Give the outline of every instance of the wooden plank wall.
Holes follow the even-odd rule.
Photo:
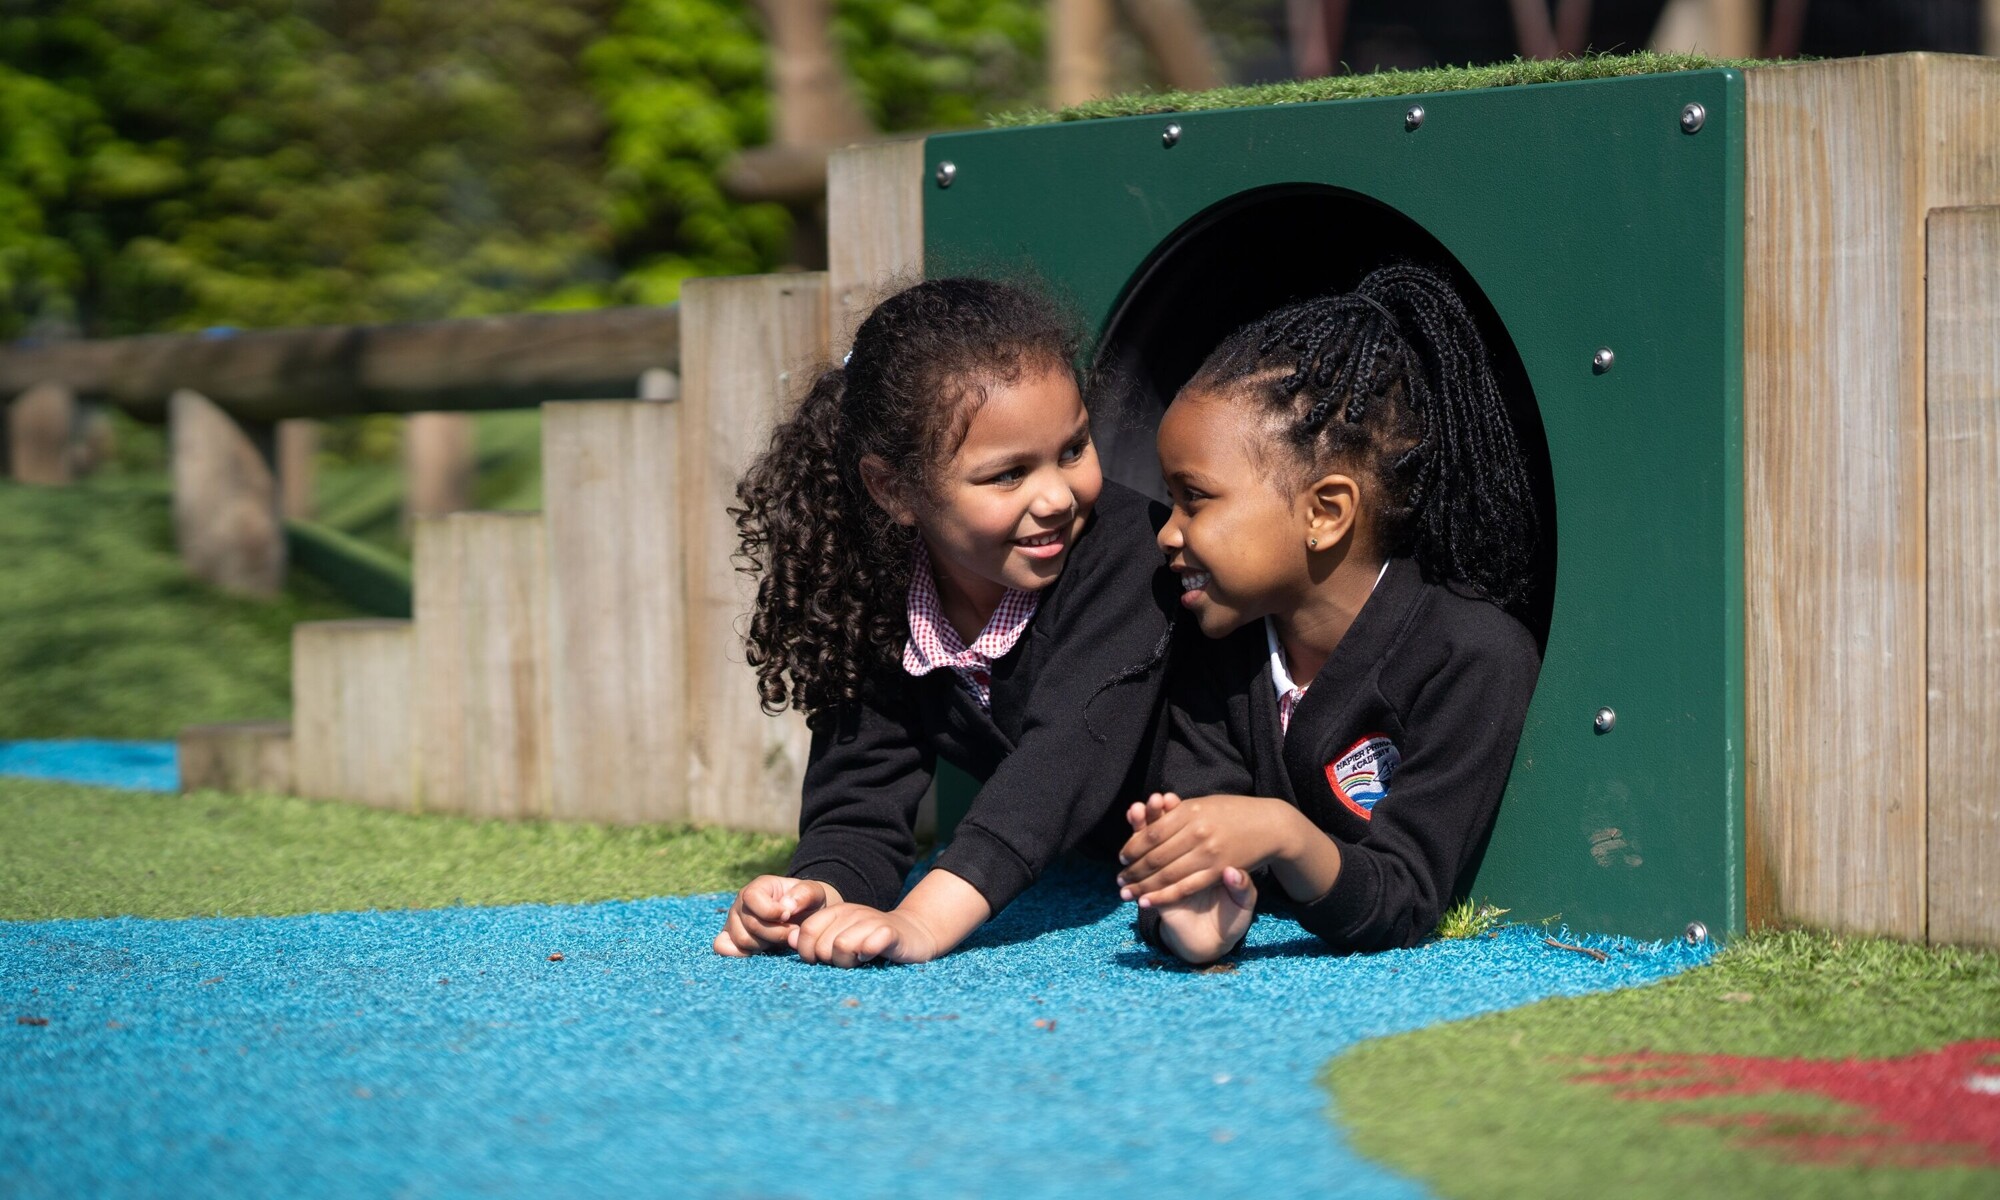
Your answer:
[[[1929,491],[1928,930],[1931,941],[2000,945],[2000,205],[1936,210],[1929,215],[1927,318],[1927,414]]]
[[[683,383],[679,457],[687,592],[688,808],[691,820],[748,829],[796,834],[802,776],[809,738],[795,712],[772,718],[762,713],[752,671],[745,663],[742,637],[755,586],[732,562],[737,530],[729,514],[737,480],[811,371],[827,362],[827,275],[820,273],[688,280],[681,297]]]
[[[834,153],[829,159],[827,180],[830,352],[838,358],[851,345],[854,331],[887,289],[916,282],[922,277],[924,259],[922,211],[925,158],[922,138],[860,146]]]
[[[688,813],[686,775],[686,599],[680,528],[679,403],[644,401],[552,403],[543,407],[544,487],[549,535],[551,806],[554,817],[625,822],[686,820]]]
[[[539,513],[473,512],[419,520],[416,524],[414,593],[418,809],[490,817],[548,817],[547,564],[543,518]]]
[[[342,800],[405,811],[414,807],[416,778],[413,719],[417,681],[413,674],[413,637],[411,621],[382,619],[300,623],[294,627],[292,644],[293,752],[296,794],[311,798]]]
[[[1923,760],[1927,743],[1927,558],[1924,225],[1931,208],[2000,202],[2000,155],[1994,152],[2000,105],[2000,61],[1956,56],[1908,55],[1763,68],[1747,73],[1745,292],[1746,693],[1749,893],[1753,922],[1800,924],[1921,939],[1926,935],[1928,810]]]

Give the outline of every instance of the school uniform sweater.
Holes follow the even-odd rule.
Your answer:
[[[1223,793],[1282,798],[1338,842],[1342,865],[1326,896],[1290,906],[1307,929],[1338,949],[1371,950],[1413,945],[1433,931],[1445,905],[1466,884],[1492,826],[1539,670],[1539,655],[1527,630],[1495,605],[1425,579],[1414,560],[1395,559],[1292,713],[1288,732],[1281,729],[1265,629],[1260,621],[1213,642],[1186,628],[1176,639],[1161,771],[1166,787],[1187,797]],[[1262,896],[1285,904],[1271,881]]]
[[[1180,590],[1153,541],[1167,510],[1108,479],[1057,580],[1042,593],[1028,628],[1011,650],[991,664],[991,712],[983,709],[956,672],[947,669],[916,676],[886,673],[865,683],[862,700],[814,733],[803,786],[800,839],[790,874],[831,884],[849,901],[892,909],[915,858],[914,817],[941,757],[985,782],[935,864],[972,884],[997,914],[1060,853],[1077,846],[1143,788],[1162,709],[1167,641]]]

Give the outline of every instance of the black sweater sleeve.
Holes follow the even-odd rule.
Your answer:
[[[1220,794],[1255,794],[1255,775],[1243,752],[1231,736],[1227,708],[1247,677],[1252,676],[1262,644],[1261,623],[1254,623],[1218,641],[1206,638],[1192,619],[1177,623],[1167,683],[1166,729],[1160,778],[1151,784],[1187,798]]]
[[[890,690],[869,683],[864,703],[842,713],[838,722],[814,732],[803,784],[800,839],[791,864],[791,876],[833,884],[844,900],[887,910],[895,907],[916,854],[914,832],[917,809],[934,776],[936,756],[906,710],[908,700],[889,695]]]
[[[1153,543],[1157,505],[1108,484],[1087,539],[1095,541],[1086,557],[1081,539],[1047,611],[1039,611],[1028,636],[1052,639],[1037,655],[1044,665],[1027,699],[1017,745],[982,787],[936,864],[979,889],[996,914],[1024,890],[1058,854],[1079,844],[1116,802],[1154,723],[1166,656],[1167,614],[1175,588]]]
[[[1385,702],[1400,715],[1402,760],[1387,794],[1375,807],[1366,837],[1354,842],[1340,840],[1341,869],[1328,895],[1297,908],[1302,925],[1332,945],[1349,951],[1410,947],[1433,931],[1460,876],[1493,823],[1509,773],[1540,663],[1527,632],[1492,609],[1495,618],[1481,631],[1440,648],[1445,658],[1426,678],[1402,684],[1387,673],[1378,685]]]

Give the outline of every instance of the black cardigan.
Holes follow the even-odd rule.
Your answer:
[[[1153,540],[1167,510],[1109,479],[1056,581],[1045,590],[1028,628],[1012,650],[992,665],[991,713],[984,712],[953,670],[942,669],[914,678],[900,672],[868,683],[863,700],[814,734],[804,780],[800,837],[790,874],[835,885],[845,899],[885,909],[895,906],[915,857],[914,820],[940,755],[985,782],[936,864],[970,882],[998,913],[1060,853],[1076,846],[1142,789],[1161,710],[1166,642],[1180,591]]]
[[[1294,711],[1288,735],[1280,727],[1264,626],[1261,620],[1213,642],[1189,628],[1176,640],[1162,772],[1166,787],[1187,797],[1223,793],[1283,798],[1340,844],[1341,871],[1327,896],[1290,906],[1307,929],[1339,949],[1370,950],[1412,945],[1433,931],[1445,905],[1467,883],[1497,811],[1541,663],[1534,642],[1521,624],[1492,604],[1424,579],[1415,561],[1395,558]],[[1397,756],[1384,798],[1374,799],[1366,770]]]

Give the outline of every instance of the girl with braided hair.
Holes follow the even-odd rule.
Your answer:
[[[813,732],[802,797],[800,841],[787,875],[759,877],[738,893],[713,949],[727,956],[793,948],[806,960],[850,967],[868,961],[921,962],[946,952],[1027,887],[1052,859],[1108,824],[1117,845],[1120,801],[1143,792],[1177,587],[1152,542],[1166,510],[1101,476],[1074,367],[1076,340],[1053,306],[1022,289],[976,278],[921,282],[884,300],[860,326],[845,364],[826,368],[738,485],[740,555],[759,582],[746,645],[766,710],[802,709]],[[984,781],[950,844],[906,897],[902,885],[916,858],[915,818],[941,757]]]
[[[1174,511],[1158,537],[1200,634],[1175,642],[1161,792],[1126,812],[1133,833],[1121,852],[1121,896],[1140,902],[1142,931],[1192,962],[1219,958],[1242,938],[1262,888],[1276,887],[1307,929],[1340,950],[1409,946],[1427,935],[1468,875],[1491,827],[1540,666],[1534,639],[1509,610],[1528,598],[1538,533],[1530,476],[1478,328],[1448,280],[1423,266],[1394,265],[1375,270],[1353,291],[1285,307],[1238,331],[1213,352],[1167,410],[1157,440]]]

